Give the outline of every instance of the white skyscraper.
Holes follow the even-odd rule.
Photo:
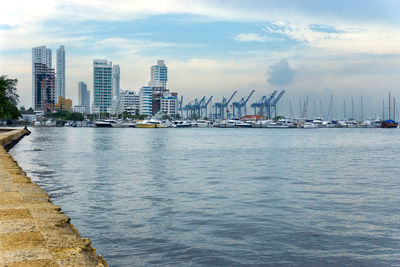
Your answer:
[[[154,87],[161,87],[166,88],[166,84],[168,80],[168,73],[167,75],[168,70],[166,65],[164,64],[164,60],[158,60],[156,65],[151,66],[151,75],[150,73],[151,79],[149,83],[149,86]]]
[[[32,48],[32,107],[35,108],[35,75],[34,77],[35,69],[35,63],[38,63],[45,64],[49,70],[50,69],[52,68],[52,54],[51,49],[46,48],[46,46],[38,46],[40,47],[36,47]]]
[[[57,103],[60,96],[65,98],[65,52],[64,47],[62,44],[59,49],[56,50],[57,54],[56,63],[56,101]]]
[[[119,65],[114,65],[112,69],[112,99],[117,99],[117,101],[120,97],[120,69]]]
[[[98,113],[111,112],[112,104],[112,62],[105,59],[97,59],[93,61],[93,96],[94,94],[93,101],[93,106],[92,113]]]

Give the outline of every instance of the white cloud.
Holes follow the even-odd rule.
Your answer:
[[[400,31],[396,28],[388,27],[381,27],[374,25],[337,25],[334,31],[329,32],[316,30],[307,24],[292,23],[279,21],[274,23],[272,27],[265,27],[264,30],[270,34],[280,34],[286,36],[291,39],[300,42],[309,47],[322,49],[328,52],[345,53],[384,54],[400,54],[400,48],[398,45],[400,42]]]
[[[244,42],[265,42],[269,40],[269,38],[265,36],[262,36],[256,33],[241,33],[237,35],[233,38],[237,41]]]

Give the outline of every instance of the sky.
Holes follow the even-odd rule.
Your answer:
[[[291,109],[295,115],[299,113],[300,100],[309,99],[308,112],[318,115],[321,111],[326,112],[332,95],[336,117],[344,117],[344,101],[348,117],[351,110],[351,102],[353,98],[355,118],[361,114],[361,95],[364,103],[363,109],[364,115],[382,115],[383,99],[387,106],[389,90],[395,97],[400,95],[400,1],[388,0],[338,0],[334,1],[304,0],[257,1],[229,0],[188,0],[99,1],[91,0],[38,0],[32,1],[14,0],[2,1],[0,15],[0,75],[17,78],[21,106],[30,107],[32,93],[31,72],[32,47],[44,45],[53,50],[53,66],[55,66],[55,49],[64,44],[66,52],[66,97],[73,99],[75,105],[78,100],[78,81],[84,81],[91,91],[93,78],[92,69],[93,59],[107,59],[121,66],[121,89],[138,91],[141,86],[147,85],[150,78],[150,66],[156,64],[158,59],[164,59],[168,67],[168,88],[184,96],[184,103],[203,96],[214,96],[213,100],[218,101],[238,90],[235,100],[248,96],[251,90],[257,90],[249,102],[253,102],[275,90],[286,90],[278,108],[279,112],[287,115]]]

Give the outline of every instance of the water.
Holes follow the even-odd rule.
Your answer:
[[[30,136],[26,137],[10,151],[12,155],[32,178],[47,191],[54,202],[62,207],[83,236],[90,238],[98,253],[104,256],[110,266],[326,266],[400,266],[400,172],[398,156],[400,149],[399,131],[395,129],[196,129],[107,129],[85,128],[33,128]]]

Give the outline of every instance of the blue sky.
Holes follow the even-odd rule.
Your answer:
[[[183,95],[186,101],[205,95],[219,99],[239,89],[238,98],[247,95],[252,89],[256,90],[253,101],[275,89],[285,88],[287,92],[282,101],[281,109],[287,112],[289,100],[297,103],[300,96],[304,98],[308,95],[312,101],[328,103],[331,93],[337,104],[336,112],[340,113],[343,100],[358,99],[363,95],[368,114],[381,114],[381,103],[389,91],[395,96],[400,94],[400,55],[400,17],[397,12],[400,8],[400,1],[313,1],[309,0],[297,1],[182,1],[178,0],[162,1],[93,1],[64,0],[56,1],[41,0],[35,1],[14,0],[7,2],[0,12],[0,73],[20,79],[18,88],[22,105],[31,106],[31,47],[45,45],[53,49],[53,56],[58,45],[65,45],[67,61],[66,95],[77,102],[77,81],[85,81],[91,90],[92,82],[92,60],[96,58],[106,58],[121,66],[121,88],[136,91],[148,82],[150,66],[158,59],[164,59],[169,68],[169,88]]]

